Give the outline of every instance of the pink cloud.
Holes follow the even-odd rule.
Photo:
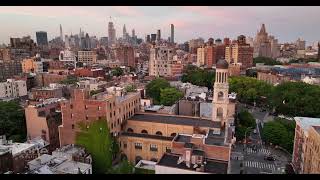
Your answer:
[[[114,10],[118,13],[125,16],[141,16],[144,14],[140,12],[142,11],[138,11],[135,7],[125,6],[115,6],[111,8],[113,8],[113,10]]]

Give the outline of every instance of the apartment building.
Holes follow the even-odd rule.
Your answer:
[[[22,64],[22,71],[25,73],[42,73],[44,69],[43,70],[44,66],[43,68],[43,61],[42,63],[41,59],[37,58],[31,58],[27,59],[23,59]]]
[[[173,57],[175,54],[175,49],[168,46],[156,46],[154,45],[150,50],[149,70],[149,76],[155,76],[159,77],[160,76],[164,77],[168,76],[172,76],[172,71]]]
[[[28,95],[27,94],[27,88],[26,81],[22,80],[7,79],[7,81],[5,82],[1,82],[0,85],[0,98],[16,98],[24,96]]]
[[[310,158],[314,158],[316,161],[318,156],[314,156],[308,157],[311,153],[315,153],[310,150],[316,147],[320,147],[316,145],[318,144],[313,144],[310,142],[313,142],[314,137],[313,135],[310,140],[309,136],[310,128],[312,128],[312,126],[320,126],[320,119],[318,118],[299,117],[295,117],[294,119],[296,123],[295,134],[293,151],[292,156],[292,164],[295,171],[295,172],[299,174],[304,173],[304,170],[308,171],[315,170],[313,169],[318,167],[311,164],[313,164],[310,160]],[[311,130],[314,136],[315,132]],[[311,169],[311,166],[315,166],[313,167]],[[308,140],[309,137],[309,142]]]
[[[97,59],[97,56],[96,51],[78,51],[78,62],[86,63],[86,65],[90,65],[96,63]]]
[[[320,174],[320,126],[313,126],[309,128],[308,137],[306,142],[306,146],[304,163],[304,167],[303,174]]]
[[[27,131],[27,139],[33,139],[37,137],[41,137],[44,140],[49,143],[49,151],[51,152],[56,149],[60,147],[59,140],[58,126],[61,125],[61,118],[60,107],[59,103],[62,99],[55,98],[51,98],[38,102],[28,102],[28,104],[25,108],[25,112]]]
[[[62,98],[63,96],[63,86],[59,84],[57,84],[51,83],[53,84],[49,84],[49,86],[45,87],[40,87],[32,88],[30,94],[29,99],[38,101],[42,99],[57,98]]]

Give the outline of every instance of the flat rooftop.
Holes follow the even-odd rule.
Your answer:
[[[169,116],[157,114],[137,114],[132,117],[128,120],[135,121],[150,122],[168,124],[172,124],[190,126],[208,127],[215,128],[220,128],[220,123],[209,120],[202,119],[198,118],[187,117],[183,116]]]
[[[320,118],[316,118],[304,117],[294,117],[294,120],[300,124],[302,129],[306,132],[311,126],[320,126]]]
[[[195,171],[192,164],[190,167],[190,168],[186,166],[185,162],[178,164],[179,157],[180,156],[175,154],[169,153],[165,153],[157,164],[157,165],[175,168],[188,170],[193,171]],[[228,162],[209,159],[205,158],[206,163],[204,166],[204,173],[221,174],[227,174],[228,166]]]
[[[224,134],[217,135],[211,134],[210,135],[210,130],[209,133],[207,137],[205,138],[204,139],[205,142],[203,143],[209,145],[213,145],[224,146]],[[179,134],[175,140],[177,142],[190,143],[192,138],[192,136],[188,135],[181,135]]]
[[[13,156],[14,156],[22,152],[30,149],[36,146],[34,145],[36,144],[22,143],[11,143],[13,144],[0,145],[0,149],[4,150],[8,149],[11,150]]]
[[[174,137],[161,136],[157,135],[144,134],[138,133],[122,132],[121,135],[123,136],[138,137],[145,138],[154,139],[163,140],[172,141]]]

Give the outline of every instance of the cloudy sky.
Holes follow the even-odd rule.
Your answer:
[[[52,6],[54,7],[38,6],[34,7],[30,6],[12,7],[8,6],[4,7],[0,7],[0,43],[9,43],[9,37],[20,37],[26,35],[31,35],[35,40],[35,31],[47,31],[49,40],[59,35],[59,24],[62,24],[64,34],[79,33],[80,27],[91,36],[95,35],[98,37],[107,36],[107,24],[111,16],[116,28],[117,37],[121,36],[123,24],[126,24],[127,29],[131,34],[131,29],[134,28],[138,37],[145,37],[146,34],[155,33],[157,29],[161,29],[163,39],[169,36],[171,22],[175,25],[175,35],[176,41],[181,42],[194,38],[201,37],[208,39],[209,37],[218,38],[228,37],[235,38],[241,34],[248,36],[254,36],[262,23],[266,24],[266,31],[278,38],[280,42],[291,42],[299,38],[307,39],[308,44],[320,39],[320,7],[284,7],[269,6],[265,7],[244,6],[238,7],[228,7],[220,6],[216,7],[194,6],[183,7],[165,6],[158,7],[148,6],[136,7],[138,6],[128,6],[99,7],[91,6],[87,7],[83,6]]]

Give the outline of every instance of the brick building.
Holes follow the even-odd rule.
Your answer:
[[[25,111],[27,131],[27,138],[32,139],[40,137],[44,140],[49,143],[49,150],[50,152],[60,147],[59,141],[59,137],[58,126],[62,124],[61,119],[60,107],[59,103],[60,99],[56,98],[52,98],[37,102],[31,102],[25,107]]]
[[[319,155],[315,156],[307,156],[317,152],[312,152],[312,149],[317,146],[319,139],[315,141],[313,141],[314,138],[320,136],[313,136],[315,135],[313,130],[309,130],[313,126],[320,126],[320,119],[318,118],[298,117],[293,118],[296,122],[295,135],[294,140],[294,144],[292,156],[292,164],[295,171],[295,172],[299,174],[304,173],[304,170],[308,171],[315,170],[314,168],[319,168],[319,166],[315,165],[314,164],[314,163],[310,161],[310,157],[316,161],[319,160],[315,157],[319,157]],[[312,134],[310,138],[309,133],[310,131]],[[316,142],[313,144],[308,144],[311,142]],[[317,151],[319,152],[319,148]]]
[[[40,73],[36,75],[36,79],[38,87],[39,86],[48,86],[52,83],[58,83],[62,81],[63,80],[67,79],[68,75],[64,74],[47,73]]]
[[[62,120],[62,124],[59,128],[60,141],[60,145],[74,144],[76,131],[79,131],[78,124],[80,122],[88,122],[100,119],[106,119],[110,130],[114,135],[120,132],[122,124],[124,124],[126,120],[135,114],[139,110],[140,98],[140,92],[124,93],[123,91],[119,91],[107,92],[100,93],[90,97],[89,91],[82,89],[75,89],[70,100],[62,102],[61,104]]]
[[[306,143],[306,147],[304,157],[304,167],[303,174],[320,174],[320,126],[311,126],[308,133],[308,137]]]
[[[75,68],[74,74],[75,76],[80,77],[91,77],[95,78],[100,77],[105,77],[105,70],[104,70],[101,68],[97,69],[87,68],[77,68],[76,70]]]
[[[55,84],[50,84],[50,86],[48,87],[40,87],[31,89],[30,95],[29,99],[35,100],[37,101],[41,99],[58,98],[64,97],[63,96],[63,92],[62,94],[63,88],[61,87],[59,87]]]
[[[119,46],[121,47],[117,47],[115,51],[116,60],[119,60],[121,64],[121,65],[126,66],[135,67],[135,64],[134,51],[133,47],[129,46]]]

